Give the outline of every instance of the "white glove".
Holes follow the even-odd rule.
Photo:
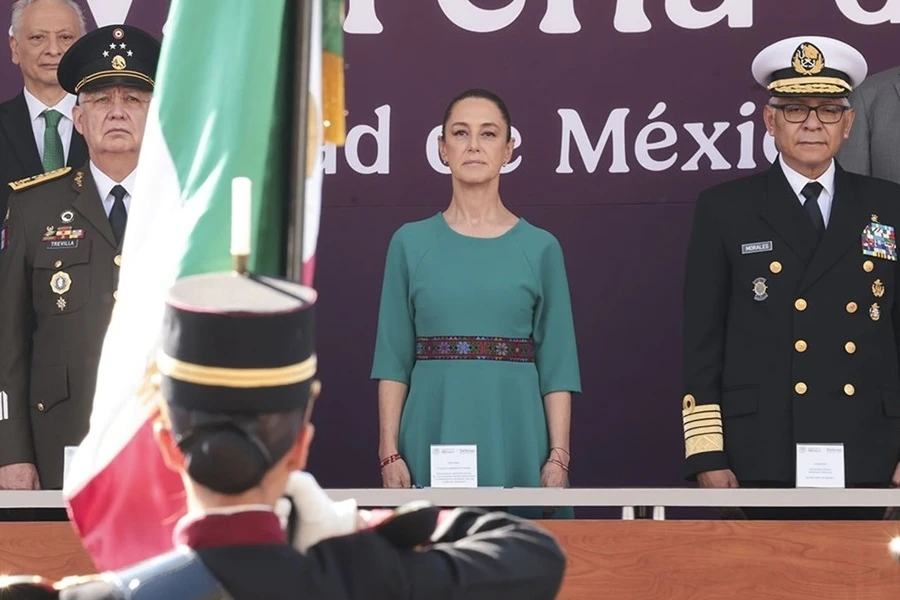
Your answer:
[[[285,489],[285,497],[281,498],[276,506],[276,512],[281,520],[282,526],[286,530],[291,504],[297,513],[297,525],[291,543],[296,550],[303,554],[311,547],[323,539],[354,533],[364,525],[364,519],[357,507],[356,500],[350,499],[340,502],[333,502],[317,483],[313,476],[303,471],[296,471],[291,474]]]

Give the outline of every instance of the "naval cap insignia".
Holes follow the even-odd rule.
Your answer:
[[[798,46],[793,55],[792,62],[792,66],[796,72],[802,75],[815,75],[821,72],[825,67],[824,57],[820,49],[813,44],[808,42],[804,42]]]

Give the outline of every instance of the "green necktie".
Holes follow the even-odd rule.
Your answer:
[[[42,114],[45,120],[46,125],[44,135],[44,144],[43,167],[46,172],[64,167],[64,155],[62,141],[58,131],[58,125],[63,115],[58,111],[51,109],[47,109]]]

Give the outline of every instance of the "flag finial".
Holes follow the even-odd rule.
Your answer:
[[[235,272],[240,275],[246,275],[248,271],[248,263],[250,252],[251,238],[252,201],[251,180],[246,177],[234,177],[232,181],[231,251]]]

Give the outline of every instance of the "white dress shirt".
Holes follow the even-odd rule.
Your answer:
[[[828,226],[834,195],[835,163],[833,159],[827,170],[815,180],[810,179],[794,170],[786,165],[779,153],[779,161],[786,178],[788,182],[801,204],[805,204],[806,198],[800,193],[806,184],[812,181],[816,181],[822,185],[823,189],[818,198],[818,204],[823,216],[825,226]]]
[[[126,208],[126,213],[130,213],[131,192],[134,190],[136,177],[136,170],[133,170],[122,182],[116,182],[104,173],[90,160],[90,169],[107,216],[108,217],[116,199],[111,194],[112,188],[116,185],[122,185],[127,192],[123,200]]]
[[[45,119],[42,113],[49,108],[55,110],[63,115],[57,127],[62,143],[64,156],[64,162],[68,162],[69,150],[74,126],[73,117],[73,108],[76,103],[76,96],[67,93],[55,106],[49,107],[45,105],[26,89],[24,89],[24,95],[29,114],[31,124],[39,155],[42,161],[44,157],[44,135],[46,127]]]

